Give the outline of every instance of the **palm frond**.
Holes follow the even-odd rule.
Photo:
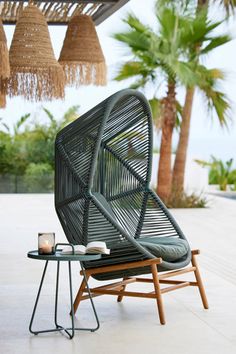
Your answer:
[[[220,0],[220,6],[221,4],[224,8],[226,12],[226,13],[228,17],[231,13],[234,14],[235,12],[236,4],[236,0]],[[213,0],[215,1],[217,0]]]
[[[160,12],[157,16],[158,22],[160,26],[160,37],[163,38],[170,43],[174,43],[176,42],[176,38],[178,35],[179,26],[178,21],[179,23],[179,18],[178,14],[175,13],[174,10],[165,7],[161,9],[160,8]]]
[[[191,63],[186,62],[182,61],[178,60],[180,61],[176,61],[174,66],[173,66],[177,77],[178,77],[180,82],[185,86],[191,87],[192,86],[196,85],[197,81],[194,70],[194,65]]]
[[[8,133],[10,132],[10,128],[9,127],[5,122],[1,122],[1,125],[6,129]]]
[[[14,130],[14,134],[16,135],[19,131],[20,127],[27,121],[31,114],[29,113],[27,114],[26,114],[21,117],[20,118],[16,123],[13,128]]]
[[[131,78],[135,76],[140,76],[146,77],[151,75],[153,70],[149,68],[147,68],[143,62],[135,61],[131,61],[122,65],[119,70],[118,74],[115,78],[116,81],[119,81]]]
[[[148,78],[143,77],[137,80],[129,86],[131,89],[135,89],[142,88],[147,84],[148,80]]]
[[[155,10],[156,14],[158,14],[160,10],[161,7],[168,7],[176,11],[182,15],[187,14],[185,15],[189,15],[195,13],[196,9],[196,6],[195,1],[189,0],[177,0],[179,1],[173,0],[157,0],[155,6]]]
[[[224,78],[224,72],[219,69],[214,68],[212,69],[208,69],[202,65],[197,65],[196,67],[195,74],[197,78],[197,85],[206,99],[207,106],[210,113],[215,111],[219,121],[220,125],[227,127],[230,116],[230,103],[229,99],[225,93],[220,91],[218,87],[220,83]]]
[[[195,159],[194,161],[200,165],[200,166],[205,167],[212,167],[212,162],[208,162],[203,160]]]
[[[53,115],[47,108],[43,107],[43,110],[46,114],[52,123],[53,121],[54,123],[55,119]]]
[[[77,116],[78,118],[78,113],[79,105],[75,105],[71,107],[63,114],[63,121],[68,122],[73,121]]]
[[[230,102],[228,98],[225,93],[209,88],[208,90],[204,92],[207,98],[208,108],[211,113],[213,109],[216,112],[220,125],[223,126],[227,127],[228,125],[230,106],[231,108]]]
[[[122,21],[124,22],[130,26],[130,27],[136,31],[141,33],[148,32],[149,32],[149,27],[145,26],[136,16],[132,14],[128,14],[127,18]]]
[[[183,107],[179,101],[177,99],[176,102],[176,120],[175,127],[177,131],[179,131],[181,126],[182,118],[183,111]]]
[[[153,97],[153,98],[149,100],[149,102],[151,109],[153,121],[157,129],[160,130],[162,126],[162,122],[163,116],[162,118],[163,111],[163,107],[162,100],[157,98],[158,97]]]
[[[153,97],[153,98],[149,100],[149,102],[151,109],[153,121],[158,131],[162,129],[163,120],[164,116],[163,118],[164,100],[166,99],[160,99],[156,97]],[[176,113],[175,128],[178,132],[179,130],[181,125],[182,119],[182,115],[183,107],[179,101],[177,99],[176,102]]]
[[[212,51],[212,50],[217,48],[231,41],[233,39],[228,35],[221,35],[223,36],[219,36],[212,38],[208,38],[209,40],[209,44],[208,44],[204,47],[200,49],[200,53],[202,54],[206,54]]]
[[[138,51],[146,51],[149,49],[150,45],[150,39],[144,34],[134,31],[128,31],[126,32],[114,34],[113,38],[114,37],[117,40],[129,46],[133,54],[137,54]]]
[[[211,78],[214,80],[224,80],[225,76],[225,74],[221,69],[215,68],[211,68],[213,69],[207,69],[210,77]]]

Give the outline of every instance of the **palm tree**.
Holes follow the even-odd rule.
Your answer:
[[[156,10],[156,14],[157,22],[159,27],[157,32],[155,32],[147,26],[142,23],[134,16],[130,14],[124,21],[129,25],[129,30],[122,33],[115,34],[114,38],[127,45],[130,49],[134,57],[134,59],[122,65],[115,80],[122,80],[135,77],[138,77],[137,81],[130,87],[134,88],[143,87],[149,82],[158,87],[164,80],[167,90],[166,95],[162,100],[163,108],[162,112],[163,116],[162,131],[159,166],[158,173],[158,185],[157,192],[163,200],[167,200],[170,194],[172,181],[171,160],[172,136],[176,121],[177,108],[176,93],[176,89],[178,85],[182,85],[192,87],[199,81],[199,72],[205,73],[194,57],[190,59],[191,50],[200,42],[208,41],[208,48],[214,45],[215,37],[206,36],[221,23],[214,23],[206,20],[206,16],[199,14],[192,16],[188,14],[182,14],[179,6],[174,6],[171,2],[159,1]],[[204,80],[206,83],[210,84],[210,80]]]
[[[184,103],[180,133],[173,170],[172,189],[173,193],[181,195],[184,189],[184,178],[186,162],[190,128],[192,108],[195,90],[195,86],[191,87],[190,86],[186,88],[185,102]],[[229,104],[227,99],[223,93],[219,92],[216,88],[218,81],[224,79],[222,71],[217,70],[208,71],[208,76],[207,80],[210,80],[210,85],[207,85],[200,80],[199,82],[200,86],[199,88],[206,94],[210,107],[214,108],[220,123],[223,126],[227,125],[227,112],[229,109]],[[208,54],[220,46],[226,43],[231,39],[227,36],[219,36],[214,38],[214,42],[210,45],[204,46],[204,41],[200,40],[196,47],[191,49],[191,56],[194,56],[197,63],[202,56]],[[227,15],[232,11],[236,5],[236,0],[219,0],[219,4],[224,6]],[[196,12],[198,13],[205,9],[205,17],[207,22],[207,17],[209,1],[207,0],[198,0]],[[208,37],[211,33],[206,33]]]
[[[176,86],[179,81],[184,82],[189,80],[193,77],[189,74],[190,68],[189,64],[180,59],[183,47],[179,33],[179,17],[170,9],[162,7],[162,11],[157,14],[157,18],[160,26],[159,33],[156,33],[139,21],[136,17],[129,15],[125,22],[130,26],[130,30],[127,32],[115,34],[114,37],[121,42],[128,44],[136,58],[132,61],[130,61],[122,66],[115,80],[121,80],[136,76],[141,76],[132,86],[133,88],[145,86],[150,81],[154,83],[160,77],[165,80],[167,88],[166,96],[163,100],[163,118],[158,179],[158,193],[163,199],[167,199],[171,186],[171,159],[172,137],[176,119]]]
[[[204,73],[200,73],[199,77],[199,81],[196,85],[196,87],[188,87],[186,91],[185,101],[183,109],[178,145],[177,147],[173,171],[172,189],[173,193],[180,195],[183,191],[184,187],[184,177],[186,161],[190,127],[192,106],[195,89],[197,87],[203,94],[206,98],[208,105],[209,114],[211,111],[215,111],[216,115],[221,126],[227,126],[229,116],[230,106],[229,102],[225,94],[217,90],[217,88],[219,81],[224,79],[224,75],[221,70],[217,69],[206,70],[203,68]]]

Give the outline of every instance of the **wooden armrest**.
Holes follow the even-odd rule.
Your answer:
[[[149,266],[153,264],[160,264],[162,263],[162,259],[160,258],[154,258],[156,259],[151,259],[140,261],[133,262],[129,262],[121,264],[112,265],[99,267],[95,268],[91,268],[86,270],[86,274],[97,274],[109,272],[116,271],[123,269],[137,268],[142,267]],[[81,270],[80,274],[83,274]]]
[[[199,255],[200,254],[200,250],[198,249],[193,249],[195,250],[191,250],[192,255]]]

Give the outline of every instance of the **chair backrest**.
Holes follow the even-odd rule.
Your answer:
[[[114,94],[61,130],[56,137],[55,148],[55,205],[57,213],[69,241],[75,244],[79,243],[86,244],[91,241],[103,239],[104,232],[111,235],[107,239],[108,243],[121,238],[120,231],[127,233],[132,237],[139,237],[141,231],[140,222],[145,207],[144,194],[150,183],[152,158],[152,119],[149,104],[143,95],[136,91],[127,89]]]

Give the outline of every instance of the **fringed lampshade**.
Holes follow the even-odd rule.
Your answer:
[[[59,62],[63,67],[66,77],[66,83],[70,85],[74,85],[77,87],[81,84],[87,85],[92,83],[96,85],[106,85],[106,67],[105,60],[99,41],[94,24],[90,16],[86,15],[75,15],[69,22],[63,45],[60,55]]]
[[[8,52],[6,36],[4,30],[1,18],[0,16],[0,108],[5,108],[6,106],[6,97],[7,79],[10,75],[9,52]]]
[[[7,92],[8,82],[9,79],[5,78],[0,78],[0,108],[5,108],[6,106],[6,96]]]
[[[5,79],[9,77],[10,75],[9,54],[7,44],[6,36],[4,30],[1,18],[0,16],[0,79]]]
[[[0,108],[5,108],[6,106],[6,95],[5,94],[0,92]]]
[[[17,22],[10,49],[10,59],[11,77],[9,81],[8,92],[10,96],[22,95],[29,100],[51,100],[54,98],[63,98],[65,81],[63,70],[55,58],[46,21],[41,11],[35,6],[30,4],[22,11]]]

